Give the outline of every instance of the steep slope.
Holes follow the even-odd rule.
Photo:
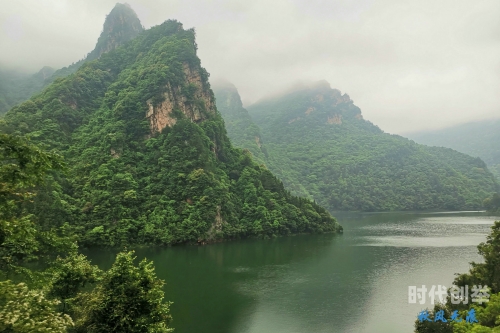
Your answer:
[[[106,17],[103,27],[103,29],[93,50],[83,59],[67,67],[62,68],[58,70],[49,78],[45,81],[45,86],[47,86],[55,80],[55,79],[65,77],[75,72],[83,63],[97,59],[103,54],[119,47],[123,45],[137,36],[144,30],[141,23],[134,10],[127,4],[117,3],[111,11]]]
[[[450,148],[475,157],[479,157],[484,160],[494,175],[500,180],[500,119],[467,123],[439,130],[417,132],[407,134],[408,137],[420,143],[432,146],[438,146]]]
[[[281,182],[266,169],[257,165],[249,154],[233,148],[226,135],[223,121],[215,106],[214,97],[208,82],[208,74],[199,64],[193,30],[185,30],[177,21],[168,21],[143,33],[122,47],[104,54],[97,60],[86,63],[74,74],[56,81],[42,93],[8,112],[0,126],[0,130],[28,136],[34,141],[61,152],[68,163],[67,175],[56,174],[29,208],[44,227],[70,223],[70,229],[77,231],[83,244],[115,245],[132,243],[169,244],[188,242],[202,242],[235,237],[284,235],[292,233],[335,231],[340,227],[327,211],[309,200],[291,196],[284,188]]]
[[[127,4],[123,4],[117,3],[110,13],[106,18],[102,32],[93,51],[88,54],[85,60],[90,61],[98,58],[103,54],[115,49],[136,37],[141,32],[144,30],[140,21],[133,9]]]
[[[248,108],[249,113],[261,130],[268,154],[267,165],[284,183],[286,187],[294,194],[308,197],[331,210],[357,210],[368,211],[442,209],[481,209],[483,200],[497,189],[497,184],[483,161],[449,149],[423,146],[399,136],[387,134],[371,123],[363,119],[360,109],[354,105],[349,96],[331,88],[327,82],[320,82],[316,86],[288,93],[282,96],[262,101]]]
[[[259,127],[254,123],[246,109],[244,109],[236,87],[232,84],[226,81],[217,81],[212,84],[218,109],[224,119],[226,129],[233,145],[241,148],[248,149],[259,163],[264,163],[266,151],[262,139]]]
[[[41,90],[44,86],[47,79],[53,75],[54,69],[48,67],[44,67],[38,72],[31,75],[12,70],[0,70],[0,116],[6,112],[12,107],[28,99],[32,94]]]
[[[38,93],[58,78],[65,77],[75,72],[82,65],[86,62],[97,59],[103,54],[117,48],[136,37],[140,33],[144,30],[136,14],[128,4],[123,4],[117,3],[107,16],[100,36],[94,49],[83,59],[67,67],[56,70],[49,67],[45,67],[37,73],[32,75],[6,75],[7,73],[0,72],[0,116],[14,106],[29,99],[34,93]]]

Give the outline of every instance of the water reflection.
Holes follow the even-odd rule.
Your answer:
[[[204,246],[185,246],[162,249],[143,249],[137,251],[138,256],[154,260],[158,275],[167,281],[166,297],[174,302],[172,311],[176,333],[193,332],[275,333],[312,332],[412,332],[413,322],[421,306],[407,304],[408,285],[451,285],[455,272],[466,272],[470,261],[479,260],[476,247],[485,237],[495,219],[482,213],[446,213],[336,214],[344,227],[344,235],[306,235],[268,240],[244,240]],[[96,251],[89,254],[93,261],[104,267],[110,266],[115,254]]]

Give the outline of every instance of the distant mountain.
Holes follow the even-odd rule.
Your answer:
[[[213,84],[213,89],[215,96],[218,109],[224,119],[228,135],[231,139],[232,143],[237,147],[242,147],[249,150],[259,163],[264,163],[267,153],[265,149],[259,127],[254,123],[247,111],[243,106],[240,97],[236,88],[233,84],[225,81],[218,81]]]
[[[49,67],[45,67],[37,73],[32,75],[24,75],[14,72],[0,73],[0,116],[14,106],[30,98],[33,94],[38,92],[58,78],[65,77],[75,72],[83,63],[97,59],[103,54],[119,47],[134,38],[144,30],[136,14],[128,4],[123,4],[117,3],[110,13],[107,16],[101,34],[93,51],[88,54],[87,57],[69,66],[58,70],[55,70]]]
[[[330,87],[326,81],[286,93],[281,96],[263,100],[249,107],[248,112],[253,120],[259,127],[267,151],[266,166],[278,176],[293,194],[307,197],[332,210],[352,210],[371,211],[445,209],[478,209],[482,207],[483,200],[497,190],[498,185],[482,160],[449,149],[424,146],[402,137],[385,133],[375,125],[363,119],[361,112],[348,95]],[[240,140],[241,134],[232,128],[235,123],[232,119],[237,118],[241,111],[239,105],[233,112],[228,109],[221,113],[228,120],[226,124],[230,138],[241,147],[251,149]],[[217,104],[225,100],[218,99]]]
[[[52,76],[55,70],[49,67],[45,67],[35,74],[27,74],[12,70],[0,70],[0,116],[9,110],[13,106],[18,104],[24,101],[36,92],[40,91],[45,85],[46,80]]]
[[[448,147],[475,157],[479,157],[486,162],[490,170],[494,173],[498,180],[500,180],[500,119],[492,119],[481,121],[468,123],[438,130],[416,132],[407,134],[408,137],[420,143],[432,146]]]
[[[208,82],[208,73],[201,67],[193,29],[185,30],[180,22],[168,21],[144,32],[121,47],[103,54],[98,59],[83,64],[74,74],[55,81],[41,93],[8,111],[0,124],[0,132],[23,135],[47,149],[56,150],[67,160],[68,170],[64,173],[54,173],[27,208],[39,225],[48,228],[65,224],[79,235],[79,242],[84,245],[103,245],[201,243],[223,239],[247,237],[269,237],[299,233],[337,231],[340,227],[334,218],[323,208],[309,200],[292,196],[270,171],[254,162],[250,153],[233,148],[227,136],[222,118],[217,110],[213,93]]]

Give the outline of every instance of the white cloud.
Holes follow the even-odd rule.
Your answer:
[[[299,80],[327,80],[334,87],[348,93],[363,112],[365,117],[389,132],[398,133],[419,129],[441,127],[469,120],[500,116],[500,2],[496,0],[399,0],[339,0],[335,1],[317,0],[232,1],[228,0],[134,0],[129,2],[147,28],[170,18],[178,19],[187,27],[196,27],[200,58],[212,77],[223,77],[234,83],[247,104],[274,90],[283,89]],[[60,67],[80,59],[94,47],[105,17],[114,5],[114,1],[24,0],[3,5],[0,21],[2,27],[15,15],[22,21],[22,35],[16,39],[4,32],[0,36],[0,62],[16,66],[25,66],[34,71],[44,65]]]

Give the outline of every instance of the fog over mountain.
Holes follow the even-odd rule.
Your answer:
[[[500,2],[495,0],[473,1],[434,1],[344,0],[334,1],[312,0],[242,1],[220,0],[209,1],[179,0],[158,1],[148,0],[132,0],[128,3],[137,13],[145,29],[158,24],[169,18],[178,19],[187,27],[195,27],[200,59],[213,78],[225,78],[238,86],[245,107],[270,93],[285,89],[299,81],[312,82],[325,79],[335,88],[347,93],[363,111],[364,115],[386,131],[396,133],[445,127],[465,122],[491,118],[500,115],[500,30]],[[60,68],[84,58],[94,47],[106,15],[115,5],[116,0],[88,1],[50,0],[44,1],[24,0],[3,3],[0,15],[0,66],[34,73],[44,66]]]

